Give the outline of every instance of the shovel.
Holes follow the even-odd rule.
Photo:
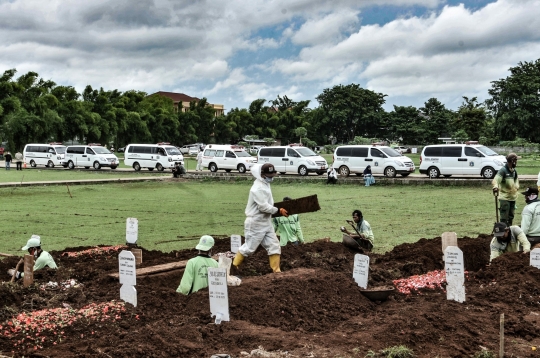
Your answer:
[[[496,214],[496,222],[499,222],[499,216],[498,199],[498,193],[497,191],[494,195],[495,200]]]

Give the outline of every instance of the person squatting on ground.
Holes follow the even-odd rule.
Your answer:
[[[5,162],[5,166],[6,170],[10,170],[10,165],[12,161],[12,157],[10,152],[8,150],[4,156]]]
[[[371,167],[369,164],[365,169],[363,173],[364,180],[366,188],[373,184],[375,184],[375,180],[372,174]]]
[[[239,249],[234,258],[232,267],[233,271],[238,272],[239,265],[243,262],[245,257],[252,255],[261,244],[268,254],[270,266],[274,272],[280,272],[280,260],[281,248],[272,224],[272,215],[278,212],[283,216],[288,217],[286,209],[274,207],[274,203],[271,190],[270,184],[277,173],[273,165],[269,163],[262,164],[264,165],[256,164],[251,169],[251,173],[256,179],[250,190],[247,205],[245,210],[246,218],[244,223],[245,237],[246,241]]]
[[[331,166],[330,166],[327,171],[328,178],[327,179],[327,183],[325,184],[336,184],[337,182],[337,173],[335,169]]]
[[[15,154],[16,171],[17,170],[22,170],[23,156],[19,151]]]
[[[199,149],[199,151],[196,158],[197,162],[196,171],[202,171],[203,169],[202,163],[203,153],[202,149]]]
[[[40,236],[36,235],[32,235],[25,246],[20,250],[24,251],[28,250],[29,254],[34,256],[35,260],[33,271],[39,270],[47,266],[53,269],[57,269],[58,268],[54,260],[51,255],[47,252],[41,249],[41,245]],[[15,271],[15,269],[9,269],[7,273],[11,276],[15,273],[15,278],[18,279],[24,276],[24,272]]]
[[[175,166],[172,170],[173,176],[173,178],[178,178],[182,175],[186,173],[186,171],[184,167],[178,162],[177,163],[176,161]]]
[[[370,241],[371,245],[375,244],[374,243],[374,236],[370,224],[365,220],[363,218],[362,212],[359,210],[354,210],[352,214],[353,221],[347,220],[348,224],[355,225],[356,223],[356,230],[360,235],[351,232],[342,226],[341,230],[352,238],[359,242],[359,244],[363,247],[365,246],[359,241],[364,240]]]
[[[516,169],[518,157],[515,153],[510,153],[506,158],[507,162],[498,172],[492,182],[493,190],[493,194],[499,196],[499,201],[500,221],[505,223],[511,227],[514,216],[515,208],[515,203],[517,198],[519,187],[519,181]]]
[[[192,293],[204,288],[208,287],[208,267],[218,268],[218,262],[211,258],[211,251],[214,244],[213,236],[205,235],[200,238],[199,244],[195,247],[198,251],[198,255],[187,262],[181,281],[176,291],[185,295]]]
[[[525,196],[526,205],[521,213],[522,217],[521,224],[521,228],[528,239],[532,244],[536,244],[540,243],[540,202],[538,199],[538,188],[527,188],[526,191],[521,193]]]
[[[276,217],[272,219],[273,224],[274,228],[279,234],[280,246],[286,246],[290,241],[293,245],[297,245],[300,243],[304,243],[303,233],[299,222],[299,218],[297,214],[293,214],[286,217],[284,216]],[[285,197],[282,201],[287,201],[292,200],[290,197]]]
[[[512,226],[508,227],[506,223],[500,222],[494,224],[493,234],[494,236],[490,244],[490,248],[491,252],[490,257],[490,262],[503,254],[509,252],[517,252],[520,250],[519,246],[522,246],[524,255],[530,251],[530,244],[521,228],[517,226]]]

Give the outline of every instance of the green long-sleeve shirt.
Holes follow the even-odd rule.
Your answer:
[[[519,185],[519,181],[516,169],[509,169],[506,163],[497,173],[495,177],[492,181],[492,186],[499,189],[499,199],[503,200],[512,201],[516,201],[518,195]]]
[[[43,250],[37,259],[34,264],[33,271],[36,271],[41,269],[47,266],[53,269],[57,269],[57,266],[54,260],[51,255],[47,252]],[[21,272],[21,277],[24,277],[24,272]]]
[[[297,214],[294,214],[287,217],[282,216],[280,217],[273,218],[273,222],[274,230],[277,230],[280,237],[280,246],[286,246],[288,242],[297,242],[304,243],[303,233],[299,222],[299,218]]]
[[[494,237],[490,244],[491,255],[490,253],[490,261],[498,257],[507,252],[519,252],[519,244],[521,244],[524,252],[530,252],[530,243],[522,230],[517,226],[510,226],[510,233],[511,237],[509,242],[500,242]]]
[[[188,261],[179,286],[176,291],[185,295],[195,292],[203,288],[208,287],[208,275],[207,268],[212,267],[217,268],[219,263],[215,260],[205,255],[200,255],[194,258],[193,258]]]
[[[540,201],[536,200],[531,202],[524,207],[522,214],[521,228],[526,236],[540,236]]]

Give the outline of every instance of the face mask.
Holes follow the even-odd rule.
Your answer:
[[[264,179],[267,183],[271,183],[273,181],[273,177],[265,177]]]

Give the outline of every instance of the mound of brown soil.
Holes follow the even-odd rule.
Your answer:
[[[114,319],[98,320],[81,320],[64,328],[62,339],[54,342],[45,338],[42,348],[25,345],[6,335],[7,322],[21,313],[63,307],[74,311],[93,303],[102,303],[119,299],[119,282],[108,274],[118,272],[117,254],[69,257],[60,252],[52,252],[60,269],[35,272],[36,284],[24,289],[21,283],[0,285],[0,352],[5,355],[44,357],[208,357],[217,353],[229,353],[233,358],[262,346],[267,351],[280,351],[291,357],[363,357],[370,351],[376,352],[392,346],[404,345],[413,350],[417,357],[469,357],[485,348],[497,353],[499,344],[499,314],[505,313],[506,352],[516,357],[536,356],[531,346],[540,345],[540,270],[529,267],[529,255],[519,253],[503,255],[488,266],[490,237],[483,235],[477,238],[459,238],[458,243],[464,254],[465,268],[470,272],[466,286],[466,303],[447,301],[443,289],[425,290],[407,295],[397,292],[384,302],[372,302],[362,295],[352,276],[354,253],[340,244],[320,240],[309,244],[283,247],[280,275],[271,273],[266,252],[260,249],[242,264],[242,286],[229,287],[230,321],[216,325],[210,316],[208,290],[202,290],[189,296],[184,296],[175,292],[182,275],[181,270],[137,278],[138,306],[125,305],[126,312]],[[369,287],[391,286],[393,280],[444,268],[440,238],[420,240],[416,243],[399,245],[385,255],[371,254]],[[195,249],[168,253],[143,250],[143,267],[189,259],[196,254]],[[52,281],[61,281],[69,278],[76,279],[82,286],[65,290],[40,289],[40,285]],[[0,262],[0,273],[15,265],[18,258],[8,258]],[[216,252],[229,251],[229,240],[216,240]],[[65,250],[71,252],[87,249],[82,247]]]

